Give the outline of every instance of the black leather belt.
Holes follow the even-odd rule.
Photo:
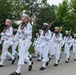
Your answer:
[[[25,38],[22,38],[18,37],[21,39],[25,40]]]
[[[25,40],[25,38],[22,39]]]
[[[7,40],[9,39],[4,39]]]

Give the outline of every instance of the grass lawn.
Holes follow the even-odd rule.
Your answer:
[[[32,55],[34,52],[34,47],[31,46],[29,49],[29,51]],[[0,44],[0,56],[2,51],[1,50],[2,48]],[[10,45],[9,50],[11,53],[11,47]],[[64,51],[64,48],[62,48],[62,51]],[[18,46],[16,50],[18,51]],[[71,50],[72,52],[72,48],[71,46]]]
[[[31,46],[29,49],[29,51],[31,54],[34,53],[34,47]],[[2,46],[0,44],[0,56],[2,51]],[[12,49],[10,45],[9,50],[11,53],[11,49]],[[16,50],[18,51],[18,46]]]

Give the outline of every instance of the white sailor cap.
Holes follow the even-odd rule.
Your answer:
[[[22,16],[24,16],[28,18],[30,17],[26,14],[22,14]]]
[[[73,35],[76,36],[76,34]]]
[[[17,32],[17,29],[13,29],[16,30]]]
[[[66,33],[70,32],[68,31],[68,30],[64,32]]]
[[[11,20],[9,19],[7,19],[5,20],[11,22]]]
[[[59,27],[55,27],[55,29],[59,29]]]
[[[42,31],[42,29],[39,29],[39,31]]]
[[[40,33],[35,33],[38,34]]]
[[[49,26],[49,24],[47,23],[43,23],[43,25]]]

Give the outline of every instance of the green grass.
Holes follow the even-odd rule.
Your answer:
[[[29,51],[31,54],[34,53],[34,47],[31,46],[29,49]],[[0,45],[0,56],[2,51],[1,50],[2,50],[2,46]],[[10,46],[8,50],[11,52],[12,48],[12,46]],[[18,52],[18,47],[16,49]]]
[[[29,49],[29,51],[32,55],[34,52],[34,47],[31,46]],[[11,53],[12,46],[11,47],[10,45],[9,50]],[[2,49],[2,45],[0,45],[0,50],[1,50]],[[62,47],[62,51],[64,51],[64,47]],[[16,50],[18,51],[18,46]],[[72,51],[72,46],[70,50]],[[1,51],[0,51],[0,55],[1,55]]]
[[[61,51],[64,51],[64,47],[62,47]],[[73,49],[73,47],[71,47],[70,50],[71,52]]]
[[[31,46],[29,49],[29,51],[31,54],[34,53],[34,47]]]

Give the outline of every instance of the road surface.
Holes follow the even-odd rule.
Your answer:
[[[41,62],[37,62],[37,58],[33,58],[33,61],[34,63],[32,71],[28,72],[28,64],[25,64],[22,68],[21,75],[75,75],[76,73],[76,61],[74,61],[74,57],[73,53],[71,53],[71,57],[69,63],[65,63],[65,56],[63,53],[62,56],[61,60],[58,66],[56,67],[53,66],[55,61],[54,57],[50,62],[49,64],[44,71],[41,71],[39,70],[41,66],[42,62],[40,61]],[[14,65],[11,65],[11,61],[8,61],[8,58],[5,62],[5,63],[4,67],[0,68],[0,75],[10,75],[10,73],[14,72],[17,68],[17,64],[18,60],[17,59]]]

